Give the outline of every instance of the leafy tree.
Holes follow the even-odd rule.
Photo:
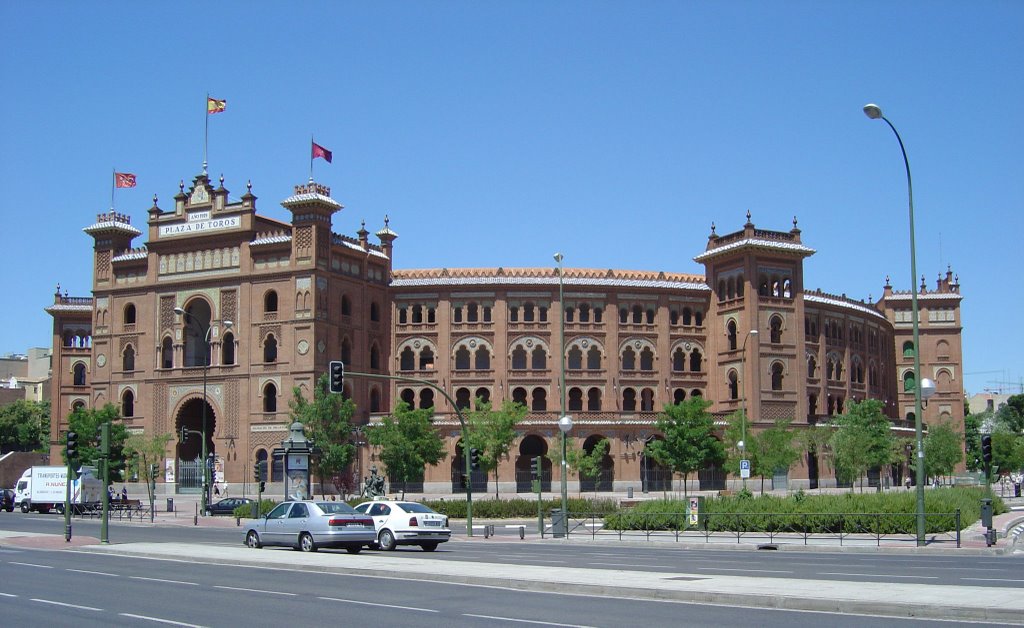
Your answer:
[[[757,462],[757,472],[761,479],[761,492],[764,493],[764,482],[766,474],[773,474],[778,470],[789,470],[799,458],[800,454],[795,442],[795,433],[791,428],[792,419],[777,419],[773,426],[756,435],[753,445]]]
[[[750,461],[751,467],[751,473],[759,473],[760,463],[757,457],[758,452],[757,447],[752,446],[755,438],[748,419],[744,428],[745,417],[742,411],[738,411],[729,415],[726,420],[727,424],[723,436],[723,442],[726,454],[725,467],[728,472],[736,477],[740,477],[740,461],[746,459]],[[740,449],[739,444],[745,437],[744,450]]]
[[[924,442],[925,460],[925,472],[928,477],[934,477],[948,475],[952,473],[957,464],[963,460],[964,455],[962,437],[948,421],[930,427]]]
[[[1024,437],[1005,429],[998,429],[992,433],[992,464],[998,476],[1004,476],[1021,471],[1024,467]]]
[[[79,449],[79,458],[82,465],[98,466],[101,452],[100,425],[107,422],[111,422],[110,439],[110,474],[112,479],[123,474],[125,467],[124,445],[128,437],[128,431],[124,424],[118,407],[108,403],[102,409],[77,409],[68,416],[68,430],[78,433]]]
[[[712,403],[699,397],[689,399],[673,405],[666,405],[656,420],[655,426],[664,436],[664,440],[656,439],[648,443],[645,450],[658,463],[683,476],[683,487],[685,496],[688,490],[687,483],[689,474],[711,465],[723,463],[725,457],[724,446],[714,435],[714,418],[706,410]]]
[[[387,477],[404,483],[422,478],[425,465],[435,465],[446,457],[443,441],[431,422],[433,411],[429,409],[412,410],[406,402],[400,402],[392,415],[386,417],[378,424],[367,428],[366,432],[368,444],[380,448],[380,458],[386,468]]]
[[[26,400],[18,400],[0,407],[0,452],[17,451],[26,451],[47,452],[49,448],[50,408],[50,401],[39,402]]]
[[[1009,431],[1017,434],[1024,433],[1024,394],[1020,394],[1009,397],[1006,403],[1000,406],[995,416],[996,424],[1004,427]]]
[[[322,494],[324,494],[325,478],[330,478],[338,493],[343,489],[343,473],[355,459],[355,447],[351,442],[351,420],[356,407],[352,400],[343,398],[341,394],[329,393],[328,375],[324,374],[318,379],[314,388],[312,402],[306,400],[298,387],[293,388],[293,398],[289,403],[292,419],[303,424],[307,438],[311,439],[320,453],[315,460],[315,471],[320,482]]]
[[[836,474],[846,479],[862,478],[869,469],[883,467],[894,461],[894,438],[891,432],[889,419],[884,415],[881,400],[868,399],[861,402],[850,402],[846,413],[835,418],[833,424],[838,428],[829,441],[833,451]],[[881,482],[876,490],[881,491]]]
[[[834,432],[830,424],[817,424],[802,430],[795,436],[794,443],[798,450],[816,456],[819,462],[819,467],[826,466],[834,469],[834,456],[830,442]]]
[[[154,489],[156,480],[163,471],[164,460],[168,443],[175,439],[171,434],[148,436],[144,434],[131,434],[126,439],[123,450],[126,460],[126,474],[136,474],[146,487],[150,506],[151,521],[153,517],[153,506],[155,499]]]
[[[981,427],[990,413],[985,412],[976,414],[969,414],[965,416],[965,443],[966,469],[973,471],[978,471],[983,469],[983,463],[981,449]]]
[[[516,427],[525,417],[528,411],[525,405],[509,400],[504,401],[499,410],[493,410],[491,403],[478,398],[475,410],[469,414],[468,421],[470,446],[481,450],[480,459],[481,467],[486,471],[494,471],[495,495],[498,498],[498,469],[500,460],[508,454],[516,437]]]

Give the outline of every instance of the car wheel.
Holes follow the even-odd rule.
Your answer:
[[[345,548],[348,554],[359,554],[362,550],[362,545],[350,545]]]
[[[262,546],[258,533],[254,530],[250,530],[246,536],[246,545],[253,549],[260,549]]]
[[[56,512],[60,515],[64,514],[64,508],[63,504],[57,504],[55,508]]]
[[[213,514],[211,510],[209,509],[208,508],[205,512],[205,516],[209,517]]]
[[[318,549],[312,537],[308,532],[305,532],[300,535],[299,544],[301,551],[306,552],[314,552]]]
[[[23,501],[21,504],[21,512],[26,514],[28,513],[30,509],[30,505],[28,501]]]
[[[435,551],[438,545],[438,542],[428,542],[420,544],[423,551],[430,552]]]
[[[379,545],[382,550],[389,551],[393,551],[396,547],[396,541],[393,533],[389,530],[385,529],[380,532],[379,537]]]

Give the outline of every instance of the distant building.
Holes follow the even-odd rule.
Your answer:
[[[1008,401],[1012,394],[1008,394],[985,392],[972,395],[968,397],[969,412],[972,414],[977,414],[985,412],[996,412]]]
[[[509,398],[530,408],[510,454],[497,470],[502,492],[530,490],[530,458],[556,450],[562,397],[575,423],[571,436],[586,449],[605,437],[611,445],[598,478],[568,478],[574,490],[663,489],[672,478],[642,454],[645,441],[660,437],[653,424],[662,406],[693,397],[707,398],[719,419],[745,407],[755,432],[784,417],[805,428],[842,413],[852,400],[880,399],[900,434],[913,435],[914,352],[920,350],[923,375],[936,381],[938,391],[923,411],[927,422],[946,420],[963,430],[963,391],[959,284],[949,271],[920,295],[921,347],[913,347],[908,293],[885,286],[879,303],[867,303],[804,288],[803,264],[815,251],[804,244],[795,220],[790,231],[757,229],[748,216],[741,230],[721,236],[712,228],[705,251],[693,258],[705,267],[704,276],[655,271],[564,269],[560,302],[558,269],[392,269],[395,234],[386,222],[372,245],[364,227],[353,238],[331,232],[332,216],[343,208],[322,184],[302,184],[281,204],[293,214],[289,224],[258,215],[251,189],[237,202],[228,202],[228,191],[200,174],[174,198],[174,210],[150,207],[146,246],[132,248],[140,232],[124,214],[103,214],[84,231],[94,238],[93,296],[76,298],[58,293],[47,310],[54,318],[55,389],[51,441],[53,455],[59,456],[58,436],[72,407],[118,403],[130,429],[160,434],[202,429],[205,375],[207,441],[229,483],[249,482],[254,462],[263,462],[287,434],[289,401],[296,386],[307,396],[331,359],[342,359],[350,371],[428,380],[449,392],[458,408],[468,408],[478,396],[497,405]],[[407,487],[410,491],[457,492],[464,490],[456,408],[426,384],[348,376],[345,393],[356,401],[358,424],[372,423],[403,401],[416,408],[432,408],[449,456]],[[195,490],[200,443],[194,440],[167,450],[167,479],[176,490]],[[778,481],[791,487],[835,485],[833,471],[811,454]],[[722,469],[708,468],[698,473],[692,488],[725,488],[730,479]],[[352,475],[361,476],[379,453],[363,447]],[[560,478],[545,457],[544,490]],[[473,476],[475,492],[494,479]],[[565,359],[565,391],[561,389],[560,359]],[[565,354],[560,349],[560,327],[565,324]],[[280,469],[271,464],[271,480],[280,479]]]
[[[52,351],[48,348],[30,348],[27,354],[13,354],[0,357],[0,388],[6,389],[0,392],[0,404],[19,399],[24,399],[34,401],[47,401],[50,397],[50,366]]]

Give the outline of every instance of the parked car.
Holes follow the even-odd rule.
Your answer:
[[[348,553],[357,554],[365,546],[375,542],[377,538],[373,519],[356,511],[345,502],[305,501],[287,501],[279,504],[264,517],[249,522],[244,538],[245,544],[252,548],[260,548],[266,545],[276,545],[287,546],[307,552],[313,552],[322,547],[343,547]]]
[[[408,501],[377,500],[359,504],[355,508],[358,512],[370,515],[373,519],[376,527],[378,548],[389,551],[394,550],[397,545],[418,545],[425,551],[434,551],[440,543],[447,542],[451,536],[447,517],[420,503]]]
[[[0,509],[10,512],[14,511],[15,503],[15,491],[12,489],[0,489]]]
[[[233,515],[234,509],[240,506],[254,503],[255,500],[248,498],[226,498],[208,505],[207,512],[207,516],[226,515]]]

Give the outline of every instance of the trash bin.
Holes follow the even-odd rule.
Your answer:
[[[1019,498],[1020,496],[1021,498],[1021,492],[1022,484],[1020,483],[1015,483],[1014,486],[1014,496]]]
[[[552,509],[551,512],[552,530],[554,538],[561,538],[565,537],[566,527],[566,520],[563,511],[560,509]]]
[[[988,498],[983,498],[981,501],[981,518],[982,526],[986,528],[992,528],[993,520],[993,511],[992,500]]]
[[[632,486],[628,487],[627,488],[627,496],[628,500],[633,498],[634,490]]]
[[[167,498],[166,501],[166,512],[174,512],[174,507],[173,498]]]

